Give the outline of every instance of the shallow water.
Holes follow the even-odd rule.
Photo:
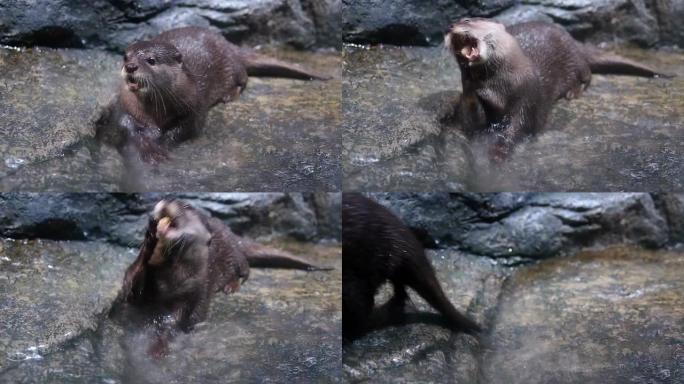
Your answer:
[[[484,143],[467,141],[458,122],[448,121],[460,96],[460,74],[455,61],[439,48],[399,47],[388,46],[368,47],[346,46],[343,92],[343,163],[346,189],[396,190],[551,191],[684,191],[684,53],[621,48],[617,52],[648,64],[664,72],[679,74],[673,79],[649,79],[625,76],[594,75],[590,87],[579,100],[557,102],[543,133],[517,147],[515,153],[502,165],[491,164],[487,158]]]
[[[10,335],[10,342],[1,347],[3,363],[0,367],[0,382],[47,383],[184,383],[191,382],[214,383],[241,382],[339,382],[341,310],[341,262],[339,246],[276,242],[271,245],[296,253],[321,265],[333,266],[336,270],[311,272],[265,269],[253,269],[249,279],[238,293],[228,296],[221,294],[215,295],[208,319],[189,334],[180,334],[170,344],[170,354],[162,360],[149,359],[146,352],[152,334],[144,329],[130,330],[120,319],[108,317],[95,308],[89,311],[86,297],[73,291],[82,289],[97,293],[103,280],[108,281],[102,302],[110,303],[118,290],[125,266],[135,257],[135,252],[122,252],[125,248],[78,242],[40,241],[12,247],[13,252],[1,252],[0,276],[18,280],[28,279],[9,266],[23,260],[36,266],[35,253],[46,255],[57,249],[66,250],[65,264],[54,262],[54,267],[71,273],[68,264],[97,267],[100,274],[108,275],[107,279],[92,276],[85,267],[80,279],[68,280],[36,267],[31,275],[53,288],[30,291],[27,286],[17,286],[4,292],[0,306],[11,316],[3,316],[2,327],[11,326],[6,319],[20,319],[23,313],[43,313],[54,293],[60,297],[70,297],[76,304],[58,307],[53,303],[49,309],[50,316],[38,316],[39,323],[34,328],[39,331],[73,329],[73,336],[61,339],[47,338],[19,323],[15,332],[1,332]],[[84,260],[94,246],[117,259],[117,263]],[[17,351],[35,351],[21,347],[32,340],[43,347],[34,354],[24,353],[20,360]],[[17,306],[16,301],[26,297],[38,303],[33,309]]]
[[[95,122],[115,92],[120,63],[119,55],[93,50],[57,49],[13,49],[0,47],[0,133],[0,190],[119,191],[123,190],[194,191],[256,190],[267,191],[338,190],[341,177],[339,127],[341,117],[340,100],[340,56],[334,52],[311,53],[278,49],[265,49],[268,54],[304,65],[335,77],[328,81],[304,81],[269,78],[250,78],[247,89],[236,102],[216,105],[210,112],[204,131],[197,139],[185,142],[171,152],[171,159],[157,166],[151,166],[135,175],[125,168],[120,155],[115,150],[95,143]]]

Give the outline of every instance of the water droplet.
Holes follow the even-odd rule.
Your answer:
[[[19,168],[21,166],[26,163],[26,159],[22,159],[12,156],[9,157],[5,159],[5,163],[8,168],[15,169]]]

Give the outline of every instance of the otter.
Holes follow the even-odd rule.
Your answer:
[[[436,323],[455,331],[464,331],[468,333],[479,333],[481,329],[475,322],[459,312],[448,299],[439,284],[434,271],[413,231],[389,210],[376,202],[358,193],[344,193],[342,205],[343,245],[343,339],[348,340],[357,339],[369,331],[386,325],[406,323],[410,318],[404,311],[405,302],[408,298],[406,287],[410,287],[441,313],[443,321]],[[393,285],[394,295],[389,301],[379,308],[374,308],[374,297],[380,287],[388,281]]]
[[[155,357],[164,356],[168,351],[168,342],[176,331],[189,332],[198,323],[206,320],[212,296],[219,291],[229,294],[237,292],[249,276],[250,267],[275,268],[288,268],[308,270],[326,270],[331,269],[316,266],[285,252],[273,249],[235,235],[225,224],[188,204],[177,200],[163,200],[156,204],[137,258],[127,269],[117,302],[129,304],[143,313],[141,321],[156,325],[157,337],[148,352]]]
[[[157,162],[167,158],[169,146],[197,136],[203,128],[209,108],[220,102],[229,102],[238,98],[247,85],[248,76],[275,76],[309,80],[313,79],[324,80],[328,77],[286,62],[280,61],[237,46],[229,42],[221,35],[209,29],[196,27],[186,27],[167,31],[150,40],[137,42],[131,45],[125,50],[121,72],[122,80],[117,98],[107,109],[97,125],[97,135],[99,139],[116,147],[126,157],[135,156],[146,162]]]
[[[561,98],[572,99],[579,97],[590,84],[592,73],[619,74],[648,77],[669,76],[636,62],[611,53],[607,53],[574,40],[570,34],[561,27],[552,23],[540,22],[528,22],[507,27],[494,20],[482,18],[466,18],[450,26],[445,36],[445,46],[454,56],[460,68],[463,92],[458,110],[468,136],[485,131],[496,133],[494,144],[490,150],[490,157],[497,162],[505,160],[512,151],[514,145],[526,136],[533,135],[542,129],[554,103]]]

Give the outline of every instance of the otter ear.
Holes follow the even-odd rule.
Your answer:
[[[176,52],[173,57],[178,63],[182,63],[182,54],[180,52]]]

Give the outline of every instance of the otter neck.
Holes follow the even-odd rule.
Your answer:
[[[178,119],[188,115],[197,113],[198,106],[196,102],[197,98],[197,83],[186,74],[183,74],[175,78],[170,88],[165,88],[159,87],[155,88],[151,87],[143,94],[131,92],[124,84],[121,90],[121,98],[125,108],[135,119],[144,124],[156,126],[163,131],[176,123]]]

